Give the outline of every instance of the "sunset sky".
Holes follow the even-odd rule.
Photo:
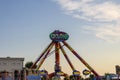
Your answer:
[[[25,58],[25,62],[29,61],[33,61],[34,62],[48,45],[51,41],[49,37],[49,34],[55,30],[59,30],[68,33],[70,37],[69,38],[66,42],[90,65],[98,74],[102,75],[105,73],[115,73],[115,65],[120,65],[120,0],[0,0],[0,57],[23,57]],[[72,62],[76,68],[78,70],[82,73],[83,69],[88,69],[66,48],[65,49]],[[45,62],[42,67],[42,69],[46,69],[49,71],[53,71],[54,67],[54,55],[51,55]],[[70,73],[70,68],[63,56],[61,54],[61,66],[63,71]],[[48,66],[53,66],[52,69]],[[68,66],[68,69],[65,68]]]

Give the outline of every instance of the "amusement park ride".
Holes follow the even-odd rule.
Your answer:
[[[87,67],[90,71],[91,72],[98,78],[99,78],[99,75],[87,62],[80,56],[78,54],[66,41],[69,37],[70,36],[66,33],[58,30],[56,30],[50,34],[50,38],[52,41],[42,53],[34,63],[31,68],[34,68],[36,64],[37,66],[38,64],[37,69],[41,69],[40,68],[45,60],[48,56],[49,55],[51,50],[53,47],[54,45],[55,47],[55,63],[54,72],[49,74],[48,73],[49,77],[57,76],[55,75],[63,76],[67,76],[67,74],[63,72],[62,72],[60,64],[60,49],[63,54],[65,58],[69,64],[69,65],[73,71],[73,75],[78,76],[80,75],[80,72],[76,70],[72,63],[71,62],[65,51],[63,47],[64,45],[66,47],[70,50],[73,54],[74,55]],[[63,46],[61,45],[63,44]]]

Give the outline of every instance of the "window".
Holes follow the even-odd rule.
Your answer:
[[[20,65],[20,63],[17,63],[17,65]]]
[[[7,65],[7,63],[3,63],[3,65]]]

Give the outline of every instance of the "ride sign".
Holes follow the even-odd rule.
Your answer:
[[[85,69],[84,71],[83,69],[83,75],[89,75],[91,72],[90,71]]]
[[[67,33],[57,30],[56,30],[50,34],[50,39],[56,42],[61,42],[66,40],[70,37],[69,36]]]
[[[76,70],[74,70],[73,73],[73,75],[78,76],[80,75],[80,72]]]
[[[40,75],[45,76],[47,75],[47,71],[45,70],[40,70],[39,73]]]
[[[60,71],[56,73],[59,77],[60,76],[64,75],[64,73]]]

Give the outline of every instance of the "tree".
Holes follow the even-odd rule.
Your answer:
[[[33,63],[34,62],[30,61],[25,64],[25,68],[26,68],[30,69],[33,64]],[[34,69],[37,68],[37,65],[35,65]]]

